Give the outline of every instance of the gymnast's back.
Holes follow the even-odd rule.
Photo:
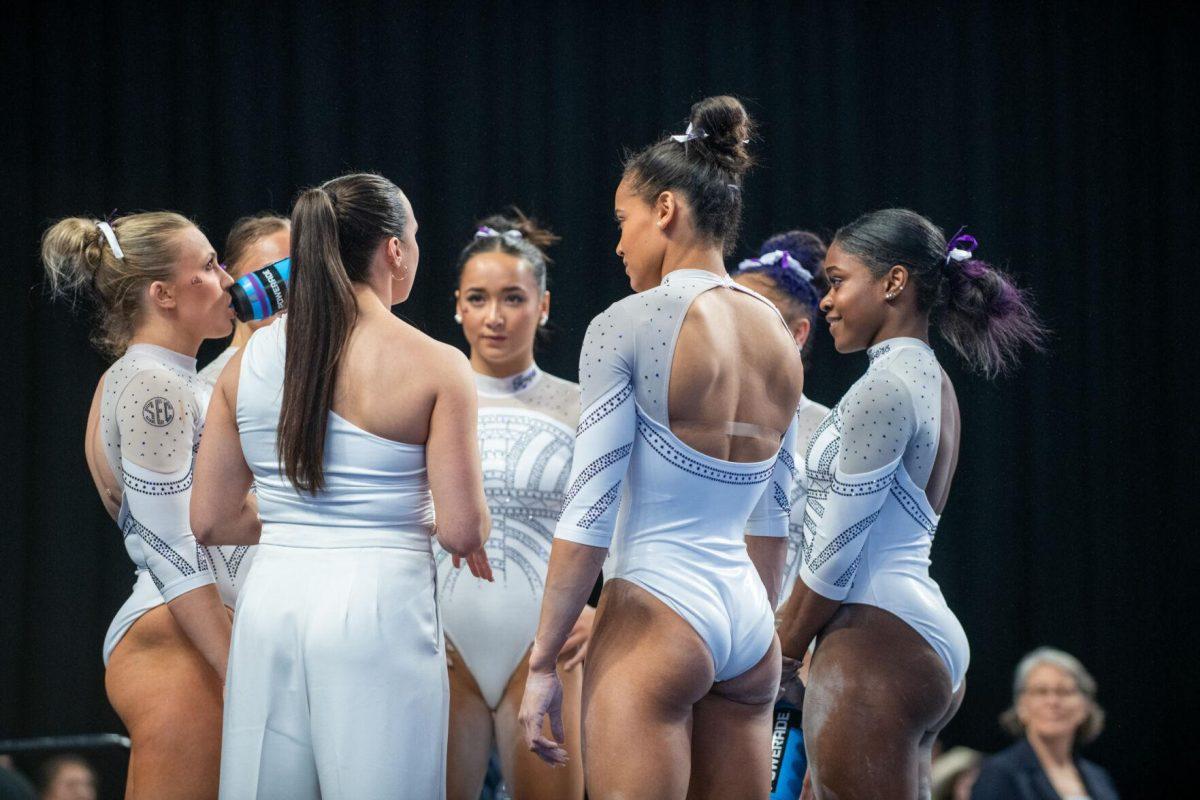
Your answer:
[[[760,661],[773,639],[772,612],[762,583],[747,554],[744,534],[786,537],[797,407],[803,384],[799,354],[783,322],[769,301],[733,282],[722,272],[678,268],[666,274],[659,286],[619,301],[591,322],[580,359],[582,408],[571,481],[555,536],[582,544],[614,548],[612,576],[640,585],[689,622],[712,651],[717,681],[736,676]]]

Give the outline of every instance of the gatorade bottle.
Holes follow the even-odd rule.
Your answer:
[[[290,258],[284,258],[238,279],[229,290],[232,299],[231,305],[237,318],[243,322],[263,320],[278,312],[286,303],[288,292],[287,284],[290,274]]]
[[[800,796],[807,767],[801,724],[801,710],[785,697],[775,704],[772,737],[772,767],[770,800],[796,800]]]

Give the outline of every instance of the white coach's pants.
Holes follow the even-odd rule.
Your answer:
[[[449,698],[448,680],[435,594],[436,567],[431,552],[387,547],[337,548],[288,547],[263,543],[239,599],[235,615],[224,712],[220,791],[221,800],[374,800],[444,798]]]

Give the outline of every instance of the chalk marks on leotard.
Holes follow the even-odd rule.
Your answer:
[[[184,575],[188,576],[196,574],[198,570],[203,571],[207,570],[207,565],[204,561],[200,561],[199,566],[195,567],[165,542],[130,514],[127,514],[123,530],[124,537],[135,536],[146,543]]]

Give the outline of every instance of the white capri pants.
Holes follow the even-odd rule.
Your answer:
[[[236,607],[224,710],[220,787],[221,800],[318,800],[444,799],[449,697],[448,679],[435,591],[436,566],[431,552],[390,547],[315,548],[262,544]]]

